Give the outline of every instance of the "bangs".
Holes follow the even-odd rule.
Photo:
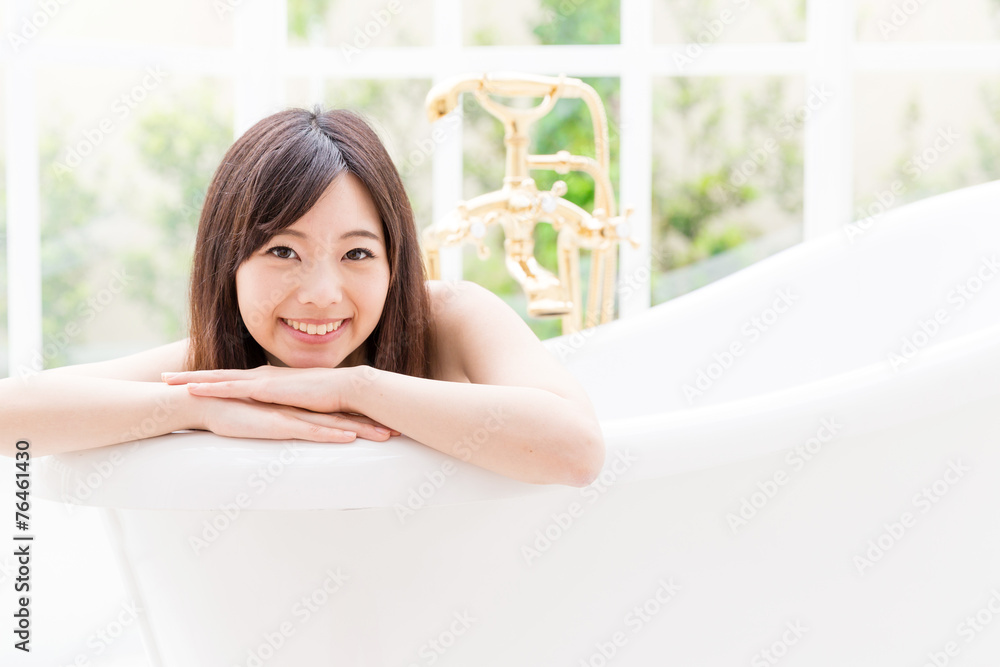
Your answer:
[[[334,142],[311,123],[307,128],[298,127],[294,128],[279,127],[275,129],[273,148],[259,156],[259,163],[250,169],[250,182],[246,183],[243,195],[247,220],[235,222],[235,228],[243,230],[237,262],[241,263],[277,234],[297,221],[313,207],[333,181],[348,169],[343,154]]]

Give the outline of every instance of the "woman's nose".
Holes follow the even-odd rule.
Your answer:
[[[328,261],[318,261],[304,267],[300,272],[300,282],[297,292],[298,301],[303,304],[311,304],[321,308],[340,302],[343,297],[342,280],[337,267]]]

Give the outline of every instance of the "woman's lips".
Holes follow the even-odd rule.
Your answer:
[[[338,320],[295,320],[282,317],[282,321],[294,329],[312,335],[323,335],[329,331],[337,330],[347,318],[343,318]]]
[[[340,320],[296,320],[281,318],[281,323],[292,336],[298,340],[309,343],[326,343],[338,338],[351,321],[351,317]],[[335,329],[331,328],[339,322],[339,326]],[[319,330],[327,330],[320,335]]]

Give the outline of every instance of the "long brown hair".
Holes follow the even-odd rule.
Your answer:
[[[238,267],[273,236],[298,220],[316,203],[333,179],[348,171],[364,182],[381,218],[390,272],[389,290],[379,322],[364,344],[364,362],[376,368],[419,377],[429,377],[429,301],[412,210],[397,170],[377,135],[359,115],[346,110],[321,111],[318,107],[313,111],[290,108],[255,123],[226,153],[211,182],[201,213],[191,276],[188,368],[195,370],[231,368],[244,369],[268,363],[262,348],[250,335],[239,312],[235,277]]]

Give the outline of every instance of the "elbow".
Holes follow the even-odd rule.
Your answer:
[[[602,472],[605,456],[603,441],[601,441],[599,450],[589,455],[587,459],[579,461],[573,469],[571,478],[564,483],[581,489],[594,483]]]
[[[573,444],[565,449],[567,455],[561,462],[559,466],[559,478],[556,483],[581,488],[588,486],[596,480],[602,471],[604,466],[606,450],[603,435],[599,425],[595,420],[594,424],[580,435]]]

